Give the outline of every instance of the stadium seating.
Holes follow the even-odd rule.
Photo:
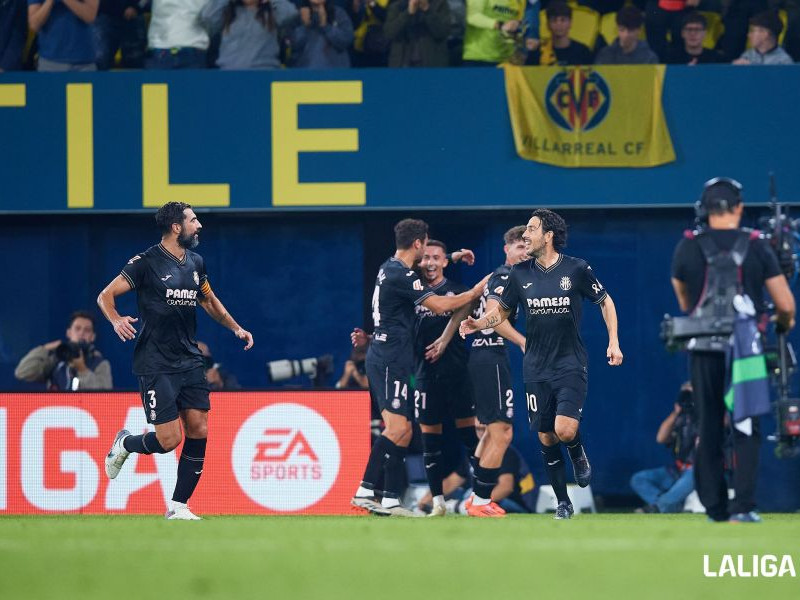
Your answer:
[[[599,13],[589,8],[582,6],[572,6],[572,25],[570,33],[571,38],[587,46],[590,50],[594,49],[600,29],[600,17]],[[540,39],[544,40],[550,38],[550,34],[547,24],[546,10],[540,11]]]

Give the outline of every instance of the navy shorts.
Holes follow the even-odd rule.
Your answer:
[[[392,413],[404,416],[410,420],[410,406],[408,401],[410,382],[410,369],[404,369],[381,362],[373,362],[368,360],[365,365],[368,379],[370,395],[374,404],[376,404],[381,412],[385,410]]]
[[[191,370],[177,373],[163,373],[138,376],[139,389],[148,424],[160,424],[170,422],[178,418],[179,411],[187,409],[210,410],[209,388],[203,366]]]
[[[553,432],[555,428],[555,416],[560,415],[570,417],[580,421],[582,417],[582,411],[587,393],[587,378],[585,374],[575,373],[551,381],[539,382],[529,382],[525,384],[528,414],[531,430],[541,432]]]
[[[496,422],[513,423],[513,389],[512,378],[507,361],[500,360],[496,362],[470,362],[469,369],[477,418],[479,422],[486,425]]]
[[[414,393],[415,415],[419,423],[425,425],[435,425],[442,424],[447,418],[452,420],[475,417],[475,409],[471,387],[468,376],[464,372],[461,376],[444,377],[437,375],[424,376],[416,378]]]

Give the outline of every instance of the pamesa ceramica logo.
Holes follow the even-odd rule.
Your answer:
[[[258,410],[243,423],[234,442],[232,452],[232,466],[237,482],[248,497],[261,506],[276,511],[287,512],[305,509],[322,499],[328,492],[335,481],[340,467],[340,447],[337,435],[327,420],[315,410],[299,404],[279,403]]]
[[[590,131],[599,125],[608,114],[611,102],[611,96],[608,84],[598,72],[586,67],[565,69],[555,75],[548,83],[545,94],[545,100],[547,111],[551,119],[561,128],[573,132]]]

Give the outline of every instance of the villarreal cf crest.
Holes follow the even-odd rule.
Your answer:
[[[607,83],[599,73],[587,67],[568,68],[555,75],[548,83],[545,94],[545,100],[549,116],[560,127],[568,131],[589,131],[601,123],[608,113],[611,101],[611,95]]]

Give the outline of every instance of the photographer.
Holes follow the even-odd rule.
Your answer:
[[[697,443],[697,429],[691,382],[686,382],[682,386],[673,411],[662,423],[657,433],[656,442],[668,446],[674,457],[674,465],[647,469],[634,473],[630,483],[631,487],[646,504],[645,509],[637,509],[637,512],[655,513],[673,513],[682,512],[685,501],[694,488],[693,462]]]
[[[795,302],[776,256],[767,242],[754,231],[740,228],[743,206],[741,185],[734,180],[720,177],[707,182],[696,208],[699,220],[708,224],[697,231],[686,233],[675,249],[672,265],[672,284],[681,309],[692,317],[732,322],[748,317],[752,322],[765,312],[764,285],[775,305],[777,330],[786,332],[794,326]],[[711,519],[717,521],[758,522],[761,518],[753,511],[760,439],[757,418],[749,419],[748,425],[734,428],[734,465],[733,485],[736,495],[729,508],[723,456],[726,379],[728,373],[731,331],[723,331],[717,336],[698,336],[689,342],[691,377],[698,417],[699,441],[695,464],[695,483],[699,497]],[[752,348],[760,350],[760,340],[753,339]]]
[[[93,346],[95,338],[95,325],[94,318],[89,312],[77,311],[71,315],[66,333],[66,340],[56,340],[32,349],[20,362],[15,369],[15,377],[20,380],[30,382],[46,382],[49,390],[56,391],[110,390],[113,386],[110,364]]]

